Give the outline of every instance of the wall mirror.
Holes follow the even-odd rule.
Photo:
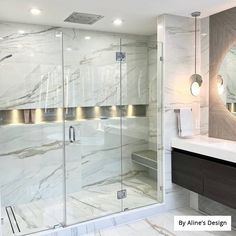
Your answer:
[[[236,43],[226,54],[226,55],[221,65],[219,73],[217,79],[217,85],[218,93],[228,110],[235,115],[236,115]]]

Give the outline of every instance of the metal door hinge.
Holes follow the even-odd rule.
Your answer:
[[[164,59],[163,57],[162,57],[160,57],[160,61],[162,61],[163,63]]]
[[[118,200],[123,199],[127,197],[127,190],[125,189],[123,190],[117,191],[117,199],[120,199]]]
[[[124,52],[116,52],[116,61],[119,62],[124,62],[126,58],[126,53]]]

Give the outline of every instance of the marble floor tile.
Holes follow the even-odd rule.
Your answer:
[[[122,225],[103,230],[89,234],[84,236],[111,236],[109,235],[116,236],[164,236],[204,236],[236,236],[236,231],[226,232],[182,232],[178,231],[178,232],[174,231],[174,215],[201,215],[201,213],[195,211],[189,208],[180,208],[178,209],[169,211],[164,213],[160,213],[156,215],[143,220],[124,225]]]
[[[111,214],[120,212],[122,208],[122,201],[117,199],[117,191],[121,189],[121,182],[115,178],[114,180],[110,179],[90,186],[84,187],[81,191],[68,194],[66,206],[67,212],[67,224],[70,225]],[[22,233],[30,233],[53,228],[53,226],[60,224],[63,220],[63,199],[61,195],[54,198],[41,200],[15,206],[12,206],[18,223]],[[128,197],[123,201],[123,209],[131,209],[156,203],[156,182],[141,173],[134,173],[124,178],[123,184],[123,188],[127,190]],[[12,235],[10,225],[4,208],[2,209],[4,220],[4,232],[3,236],[8,236]]]

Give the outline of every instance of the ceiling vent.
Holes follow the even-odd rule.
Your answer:
[[[95,23],[99,20],[103,18],[104,16],[92,14],[83,13],[73,12],[69,17],[64,20],[64,22],[67,22],[81,24],[87,24],[91,25]]]

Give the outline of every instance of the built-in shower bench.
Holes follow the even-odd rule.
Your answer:
[[[157,170],[157,152],[152,150],[142,150],[144,151],[140,151],[134,152],[132,153],[132,157],[131,157],[133,162],[140,165],[148,168],[153,170]]]

